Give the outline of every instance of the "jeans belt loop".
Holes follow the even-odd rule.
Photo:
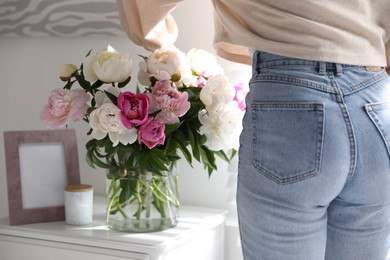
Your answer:
[[[326,62],[320,61],[319,64],[319,74],[322,75],[326,74]]]
[[[336,70],[336,75],[338,76],[342,75],[343,71],[342,65],[338,63],[335,64]]]
[[[256,50],[253,55],[252,66],[252,75],[254,75],[260,72],[260,56],[261,52],[257,50]]]

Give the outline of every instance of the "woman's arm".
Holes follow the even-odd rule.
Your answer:
[[[176,6],[180,2],[184,0],[117,0],[117,5],[121,23],[129,38],[136,44],[144,47],[147,49],[151,50],[163,47],[172,44],[176,41],[178,34],[177,26],[173,18],[170,13]]]

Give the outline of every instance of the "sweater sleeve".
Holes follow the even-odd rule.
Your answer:
[[[389,75],[390,73],[390,43],[389,41],[386,45],[386,52],[387,66],[386,70],[388,73]]]
[[[130,39],[136,44],[144,47],[147,49],[152,50],[172,44],[176,41],[178,34],[178,28],[173,18],[170,14],[179,2],[184,0],[117,0],[117,6],[121,24]]]

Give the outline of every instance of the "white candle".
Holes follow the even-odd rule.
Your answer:
[[[93,188],[91,185],[81,184],[70,184],[65,187],[64,196],[65,194],[65,220],[67,224],[72,225],[87,225],[92,223],[93,207]]]

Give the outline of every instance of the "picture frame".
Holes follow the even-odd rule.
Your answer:
[[[5,131],[3,135],[4,137],[6,169],[8,195],[9,217],[9,224],[14,225],[65,220],[64,191],[64,187],[68,184],[80,184],[79,166],[76,134],[74,129],[18,131]]]

